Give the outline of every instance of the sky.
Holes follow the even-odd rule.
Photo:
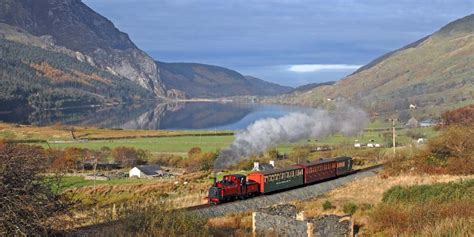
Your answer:
[[[351,73],[359,67],[388,52],[404,46],[434,32],[451,21],[474,13],[474,0],[333,0],[329,1],[325,0],[82,0],[90,7],[113,22],[117,28],[128,34],[136,45],[158,61],[169,62],[195,62],[222,66],[269,81],[293,87],[310,83],[338,80]]]

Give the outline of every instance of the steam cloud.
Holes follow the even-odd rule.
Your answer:
[[[258,120],[242,131],[237,133],[234,141],[228,148],[221,151],[214,165],[214,170],[220,170],[238,162],[241,159],[264,152],[268,149],[282,143],[293,143],[303,139],[316,138],[324,137],[332,134],[339,133],[346,135],[352,135],[361,131],[368,124],[368,117],[364,111],[350,107],[337,107],[336,111],[314,110],[310,112],[294,112],[277,119],[273,118],[269,118]]]

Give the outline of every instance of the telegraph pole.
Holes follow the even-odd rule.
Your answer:
[[[392,119],[392,138],[393,152],[394,156],[396,153],[396,134],[395,123],[395,119]]]

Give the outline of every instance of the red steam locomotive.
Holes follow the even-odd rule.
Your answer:
[[[213,186],[209,189],[208,198],[209,203],[216,204],[229,201],[249,198],[261,194],[265,194],[293,188],[310,184],[347,174],[352,170],[352,157],[335,157],[337,158],[322,159],[306,163],[294,165],[290,167],[265,171],[250,172],[247,176],[240,174],[225,175],[222,180],[218,182],[214,182]]]

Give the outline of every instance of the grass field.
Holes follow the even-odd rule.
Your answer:
[[[233,141],[234,137],[230,131],[173,131],[151,130],[124,130],[74,127],[75,136],[82,139],[87,139],[83,142],[75,141],[71,138],[71,129],[60,126],[48,126],[44,127],[26,126],[18,126],[11,124],[0,123],[0,138],[11,140],[39,139],[50,141],[47,143],[40,143],[42,146],[63,149],[67,147],[75,147],[93,149],[97,150],[103,147],[108,147],[112,149],[116,147],[123,146],[132,147],[149,151],[153,153],[165,153],[184,154],[194,147],[199,147],[204,151],[215,151],[225,148]],[[351,136],[346,136],[338,134],[322,139],[315,139],[303,140],[295,144],[280,144],[277,148],[280,153],[287,153],[291,151],[295,145],[308,144],[313,145],[348,146],[352,146],[356,140],[361,143],[367,143],[371,141],[385,145],[391,142],[391,134],[390,125],[384,122],[377,121],[369,124],[368,129],[359,135]],[[412,138],[408,136],[409,131],[413,134],[418,134],[424,137],[429,138],[433,137],[436,133],[433,128],[419,128],[411,130],[403,129],[397,130],[397,144],[404,145],[411,143]],[[381,128],[387,128],[387,130],[375,130]]]
[[[170,137],[148,138],[117,139],[107,140],[98,140],[85,142],[63,143],[50,143],[51,148],[58,148],[62,149],[68,147],[75,147],[93,149],[99,149],[103,147],[108,147],[112,149],[116,147],[123,146],[132,147],[158,153],[186,153],[193,147],[199,147],[204,151],[215,151],[229,145],[233,140],[233,136],[226,135],[228,136],[192,136]],[[47,144],[41,144],[46,147],[47,147]]]

